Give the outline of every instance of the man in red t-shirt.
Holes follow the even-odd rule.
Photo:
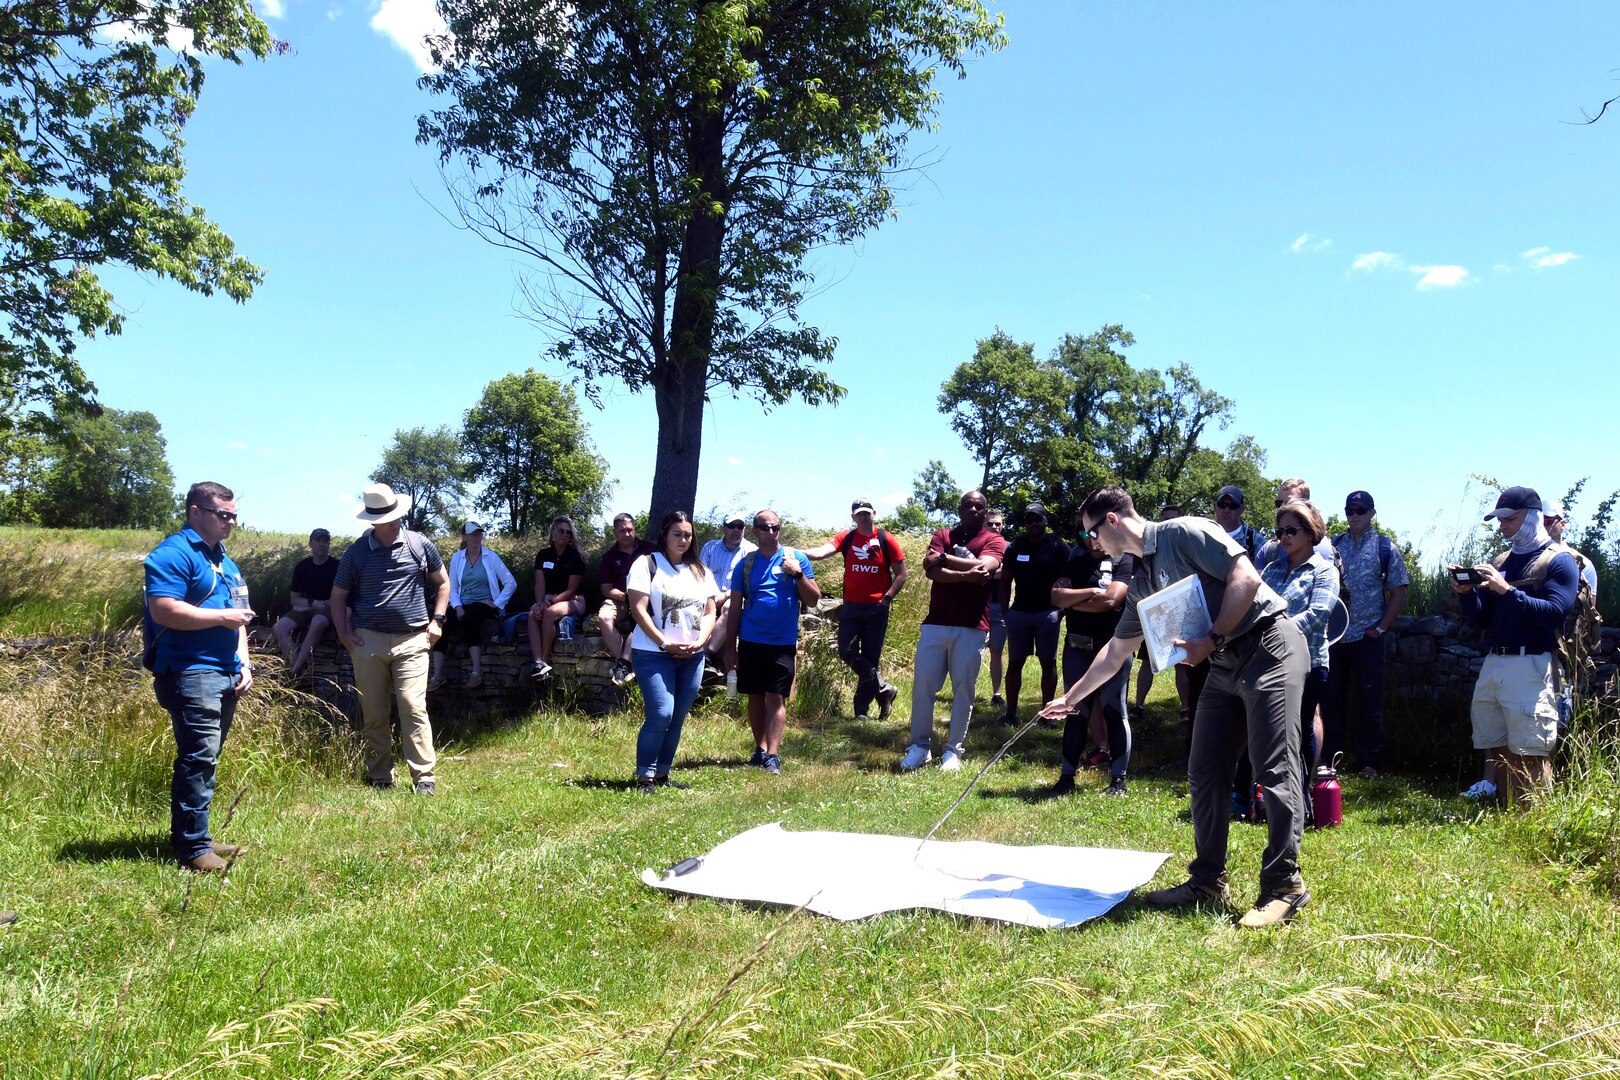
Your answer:
[[[887,630],[890,605],[908,579],[903,552],[892,536],[875,528],[875,511],[870,499],[858,498],[852,504],[851,515],[856,527],[838,532],[830,541],[804,552],[811,560],[821,560],[841,551],[844,557],[843,604],[839,612],[838,641],[839,656],[858,676],[853,708],[857,717],[865,717],[874,699],[879,705],[879,719],[888,719],[899,689],[881,680],[878,665]]]
[[[988,611],[993,585],[991,575],[1001,564],[1006,548],[1004,537],[986,527],[987,504],[983,494],[972,490],[961,498],[958,526],[949,530],[941,529],[932,536],[923,569],[932,583],[929,610],[920,629],[914,668],[910,744],[901,764],[902,771],[916,769],[931,760],[934,701],[948,674],[952,688],[951,718],[940,768],[947,771],[960,770],[981,659],[989,635]]]

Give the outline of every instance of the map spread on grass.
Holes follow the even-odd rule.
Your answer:
[[[917,837],[816,831],[790,832],[771,822],[729,839],[701,857],[700,865],[680,875],[643,870],[643,883],[671,892],[795,907],[806,903],[809,910],[839,920],[859,919],[890,911],[925,908],[1041,928],[1072,927],[1104,914],[1152,877],[1168,855],[1130,850],[1053,846],[1019,846],[973,841],[929,841],[920,848]]]

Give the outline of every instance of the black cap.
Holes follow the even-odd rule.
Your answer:
[[[319,539],[330,539],[330,532],[324,528],[316,528],[310,533],[309,540],[312,541]]]
[[[1542,504],[1540,496],[1534,489],[1522,486],[1515,486],[1505,489],[1500,495],[1494,509],[1486,514],[1483,520],[1488,521],[1512,516],[1522,510],[1534,509],[1540,511]]]
[[[1050,521],[1048,515],[1042,504],[1037,503],[1031,503],[1025,507],[1022,514],[1022,518],[1026,520],[1032,516],[1039,517],[1043,523]]]
[[[1217,503],[1222,496],[1229,496],[1239,505],[1245,505],[1246,501],[1243,493],[1241,489],[1235,485],[1227,485],[1219,489],[1216,498]]]
[[[1347,509],[1352,506],[1361,506],[1369,510],[1376,509],[1373,497],[1367,492],[1363,490],[1356,490],[1346,496],[1345,505]]]

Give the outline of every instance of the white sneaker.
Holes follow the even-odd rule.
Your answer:
[[[950,772],[959,771],[963,766],[962,757],[954,751],[948,750],[942,755],[939,765],[941,771]]]
[[[1496,785],[1488,780],[1482,779],[1461,793],[1462,798],[1478,802],[1494,800],[1498,794]]]
[[[916,744],[910,745],[900,765],[901,771],[913,771],[928,763],[932,758],[930,749]]]

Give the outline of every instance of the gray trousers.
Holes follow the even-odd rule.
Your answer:
[[[961,755],[968,732],[982,653],[987,643],[987,632],[972,628],[922,624],[915,656],[910,727],[910,744],[932,748],[935,698],[949,676],[952,693],[950,722],[944,749]]]
[[[1298,850],[1304,822],[1299,739],[1300,700],[1310,664],[1305,636],[1291,620],[1283,616],[1235,641],[1212,656],[1209,677],[1199,698],[1188,768],[1196,855],[1188,868],[1192,879],[1207,886],[1225,880],[1232,786],[1238,756],[1246,744],[1255,780],[1264,786],[1268,836],[1260,871],[1261,891],[1297,891],[1303,883],[1298,864]]]

